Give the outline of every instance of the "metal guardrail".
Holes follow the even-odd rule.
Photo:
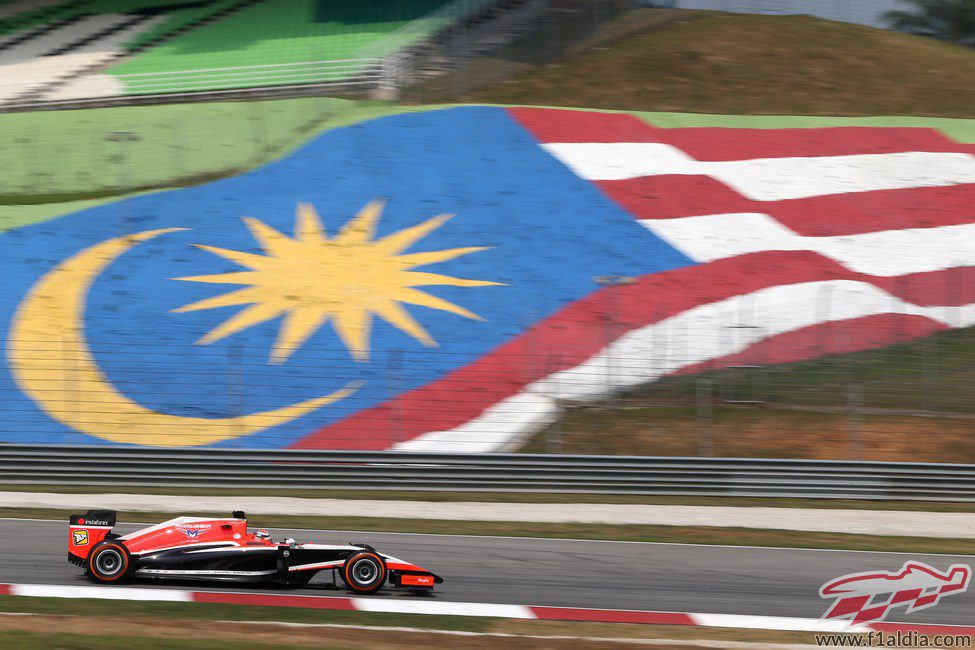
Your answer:
[[[129,447],[0,445],[0,484],[99,485],[161,487],[223,487],[295,489],[320,489],[586,492],[673,495],[975,501],[975,465],[798,460],[515,454],[457,454],[333,451],[197,449],[189,448],[162,449]]]

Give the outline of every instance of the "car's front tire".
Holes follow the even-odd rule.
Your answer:
[[[385,564],[381,557],[376,553],[371,551],[362,551],[349,556],[342,568],[341,573],[343,580],[353,591],[363,594],[373,593],[381,588],[387,579],[387,572]]]
[[[95,581],[104,584],[114,584],[124,581],[128,575],[131,565],[131,557],[125,547],[115,541],[106,541],[95,546],[89,555],[87,565],[87,573]]]

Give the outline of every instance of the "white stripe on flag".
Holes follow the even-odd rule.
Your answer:
[[[394,450],[417,452],[448,450],[454,453],[485,453],[502,449],[519,440],[527,432],[552,423],[559,417],[560,413],[557,402],[546,396],[522,392],[492,405],[475,418],[450,430],[429,432],[415,438],[393,445]]]
[[[590,400],[603,398],[619,390],[655,380],[689,366],[740,352],[761,340],[817,324],[883,314],[905,314],[923,316],[955,328],[975,325],[975,305],[926,307],[907,302],[867,282],[848,280],[829,280],[771,287],[692,308],[667,319],[631,331],[579,365],[550,375],[523,387],[520,392],[496,403],[481,415],[452,430],[427,433],[396,447],[417,451],[434,448],[440,451],[494,451],[550,422],[555,415],[561,400]],[[728,336],[728,324],[751,324],[756,316],[769,326],[756,330],[752,338]],[[495,435],[480,445],[473,432],[487,431],[494,427]],[[672,353],[661,354],[661,350],[684,351],[679,356]]]
[[[696,261],[707,262],[754,252],[804,250],[816,252],[854,271],[879,276],[894,276],[975,265],[975,223],[931,228],[892,230],[845,236],[811,237],[799,235],[768,215],[757,213],[739,213],[688,217],[684,218],[639,220],[642,225]]]
[[[676,147],[659,143],[550,143],[541,145],[581,177],[590,180],[620,180],[646,176],[671,174],[712,176],[751,200],[770,201],[804,198],[832,194],[975,183],[975,156],[964,153],[911,152],[814,157],[769,158],[733,161],[698,161]]]
[[[528,386],[526,390],[564,399],[588,399],[602,397],[619,389],[658,379],[687,366],[743,351],[755,341],[825,322],[852,319],[881,314],[907,314],[927,317],[954,327],[975,325],[975,304],[958,307],[926,307],[907,302],[867,282],[848,280],[830,280],[777,286],[695,307],[652,325],[630,331],[579,366],[553,374]],[[728,324],[752,324],[757,317],[765,326],[756,331],[754,339],[728,337]],[[661,349],[685,350],[682,356],[661,357]]]

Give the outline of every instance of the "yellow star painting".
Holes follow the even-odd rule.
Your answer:
[[[443,262],[486,249],[482,247],[468,247],[404,254],[405,250],[444,224],[453,215],[440,215],[376,240],[375,233],[385,202],[375,199],[363,208],[330,239],[313,205],[298,204],[293,238],[250,216],[243,220],[265,254],[261,255],[204,245],[196,246],[248,269],[244,271],[176,278],[183,281],[242,285],[246,287],[177,308],[178,313],[240,305],[249,305],[204,335],[197,343],[210,344],[265,321],[284,316],[269,358],[274,363],[283,363],[328,321],[355,360],[368,361],[372,317],[378,317],[427,346],[437,345],[432,337],[402,305],[415,305],[444,311],[477,321],[482,318],[465,308],[416,288],[431,285],[482,287],[502,284],[413,270],[426,265]]]

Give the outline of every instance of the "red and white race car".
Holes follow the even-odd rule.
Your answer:
[[[68,561],[84,568],[88,576],[99,583],[114,584],[133,578],[201,579],[246,582],[271,582],[293,585],[304,585],[322,570],[335,572],[352,591],[362,594],[373,593],[386,584],[416,590],[428,591],[444,580],[424,568],[384,554],[366,544],[333,545],[297,542],[292,539],[273,541],[265,530],[248,531],[245,513],[236,510],[230,518],[179,517],[121,536],[111,532],[116,523],[116,511],[90,509],[86,514],[70,516],[68,540]]]

